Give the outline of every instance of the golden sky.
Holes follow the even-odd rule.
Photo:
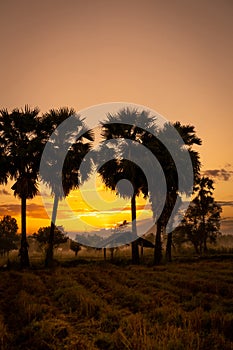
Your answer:
[[[214,176],[216,182],[215,198],[222,202],[224,210],[223,214],[226,230],[233,232],[233,134],[233,2],[229,0],[161,0],[125,1],[51,0],[34,1],[28,0],[0,1],[0,42],[1,46],[0,87],[0,107],[10,109],[28,104],[32,106],[39,106],[43,113],[53,107],[70,106],[78,111],[93,105],[114,101],[125,101],[147,106],[158,112],[170,121],[177,121],[195,125],[198,136],[202,138],[204,144],[199,148],[204,171]],[[48,223],[42,210],[43,205],[38,198],[28,202],[29,224],[29,233],[40,226]],[[2,188],[0,200],[1,214],[10,213],[19,213],[19,201],[13,198],[11,190]],[[7,190],[11,195],[4,194]]]

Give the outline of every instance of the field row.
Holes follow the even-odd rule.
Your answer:
[[[39,269],[27,272],[13,271],[0,272],[0,349],[31,349],[35,350],[58,349],[115,349],[149,350],[184,349],[233,349],[233,261],[219,262],[201,262],[185,264],[172,264],[159,267],[131,266],[120,267],[109,263],[95,263],[81,264],[76,267],[65,268],[58,267],[53,270],[47,270]]]

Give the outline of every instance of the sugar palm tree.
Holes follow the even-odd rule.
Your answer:
[[[12,188],[14,195],[21,199],[21,236],[20,259],[22,267],[28,267],[29,265],[28,246],[26,232],[26,203],[27,199],[31,199],[38,193],[37,186],[38,174],[40,157],[42,152],[42,148],[39,141],[37,130],[39,117],[38,118],[39,108],[30,109],[27,105],[24,109],[14,109],[10,114],[6,109],[0,110],[0,123],[1,145],[4,146],[4,156],[2,160],[6,165],[5,176],[1,175],[4,182],[9,178],[14,181]]]
[[[198,177],[200,168],[200,162],[198,153],[192,149],[192,145],[201,145],[201,140],[196,135],[194,126],[188,125],[181,125],[179,121],[173,124],[167,123],[159,132],[158,139],[153,138],[146,144],[156,156],[158,159],[163,169],[165,175],[167,186],[167,190],[165,204],[161,214],[157,220],[156,242],[154,252],[154,264],[159,264],[162,257],[162,250],[161,235],[166,228],[168,221],[171,225],[175,215],[173,211],[176,201],[180,199],[180,194],[190,195],[190,186],[188,185],[189,181],[185,177],[187,173],[178,175],[183,176],[182,187],[180,186],[175,161],[165,145],[158,141],[161,139],[166,140],[166,145],[176,153],[176,158],[185,170],[187,166],[185,154],[188,150],[193,168],[194,184]],[[171,262],[172,231],[170,231],[167,236],[166,256]],[[177,130],[183,140],[182,144],[179,139],[174,137],[174,133],[172,131],[173,127]],[[157,210],[154,202],[155,198],[152,190],[151,197],[152,207],[154,214]]]
[[[46,183],[51,189],[54,198],[48,247],[46,254],[45,264],[47,267],[52,265],[53,261],[53,247],[55,226],[59,201],[68,195],[71,190],[78,188],[80,184],[88,179],[91,171],[91,162],[86,164],[85,171],[81,173],[79,169],[80,165],[84,158],[91,148],[91,143],[93,140],[93,135],[86,127],[83,119],[75,113],[75,109],[64,107],[59,109],[52,109],[47,113],[43,115],[40,125],[41,134],[48,150],[45,157],[42,157],[42,172],[41,170],[42,181]],[[59,128],[59,125],[69,119],[69,122],[65,128]],[[62,158],[65,151],[66,157]]]
[[[139,263],[139,258],[138,241],[136,221],[137,216],[136,203],[136,197],[141,194],[146,198],[148,195],[148,185],[146,177],[143,171],[137,164],[138,163],[131,160],[132,156],[130,148],[130,141],[136,141],[134,145],[135,149],[134,154],[140,154],[139,143],[142,144],[143,136],[146,132],[142,127],[154,130],[155,118],[149,115],[147,111],[140,112],[136,109],[125,108],[114,114],[108,114],[106,120],[100,124],[102,124],[102,135],[104,139],[109,141],[109,146],[107,149],[107,159],[111,158],[111,160],[107,162],[100,167],[99,172],[105,185],[112,190],[117,192],[121,196],[127,198],[131,197],[132,236],[134,240],[131,245],[132,247],[132,262],[136,264]],[[133,188],[133,194],[126,188],[121,188],[117,187],[117,183],[122,179],[126,179],[130,181]],[[115,139],[119,139],[117,143]]]

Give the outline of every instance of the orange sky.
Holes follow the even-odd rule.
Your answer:
[[[199,0],[131,1],[127,0],[109,1],[50,0],[44,1],[18,0],[0,1],[1,84],[0,89],[0,107],[13,108],[25,105],[39,106],[42,112],[46,111],[50,108],[64,106],[74,107],[77,111],[92,105],[114,101],[125,101],[147,106],[157,111],[169,120],[193,124],[204,144],[199,148],[204,171],[215,170],[216,187],[215,196],[217,200],[223,202],[226,227],[233,232],[233,161],[232,157],[233,143],[233,105],[232,101],[233,83],[233,2],[229,0]],[[40,200],[29,201],[29,231],[47,223],[42,214]],[[0,199],[1,214],[18,212],[19,201],[4,193],[1,186]]]

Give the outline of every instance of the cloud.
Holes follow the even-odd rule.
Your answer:
[[[231,178],[233,174],[233,170],[230,170],[229,168],[229,164],[227,164],[227,168],[229,169],[211,169],[203,171],[203,175],[206,176],[215,178],[219,180],[226,181],[227,181]]]
[[[131,213],[131,206],[127,205],[124,207],[120,207],[109,208],[104,210],[100,210],[89,207],[87,208],[83,207],[79,207],[75,208],[72,207],[72,211],[79,214],[82,214],[93,215],[89,213],[93,213],[97,214],[99,213],[104,214],[102,213],[106,214],[114,212],[118,213],[124,211],[130,211]],[[138,204],[137,207],[137,211],[150,210],[151,210],[151,205],[149,204],[144,205]]]
[[[221,206],[233,206],[233,201],[218,201],[217,204],[219,204]]]
[[[151,210],[151,204],[147,204],[145,205],[141,204],[137,204],[137,211],[147,210]],[[131,206],[124,206],[126,207],[121,207],[113,209],[108,210],[110,211],[131,211]]]
[[[34,203],[31,203],[27,205],[27,216],[33,218],[47,219],[48,217],[48,215],[46,213],[43,205],[39,205]],[[1,205],[0,206],[0,215],[7,215],[16,216],[20,215],[21,209],[21,205],[19,204],[3,204]]]
[[[0,206],[0,215],[8,215],[15,216],[20,214],[20,210],[21,206],[18,204],[3,204],[1,205]]]
[[[27,206],[27,216],[33,218],[48,219],[48,215],[46,213],[44,206],[42,205],[37,204],[33,203],[29,203]]]
[[[1,190],[0,191],[0,195],[8,195],[6,196],[11,195],[10,192],[6,191],[8,190],[3,189]]]

